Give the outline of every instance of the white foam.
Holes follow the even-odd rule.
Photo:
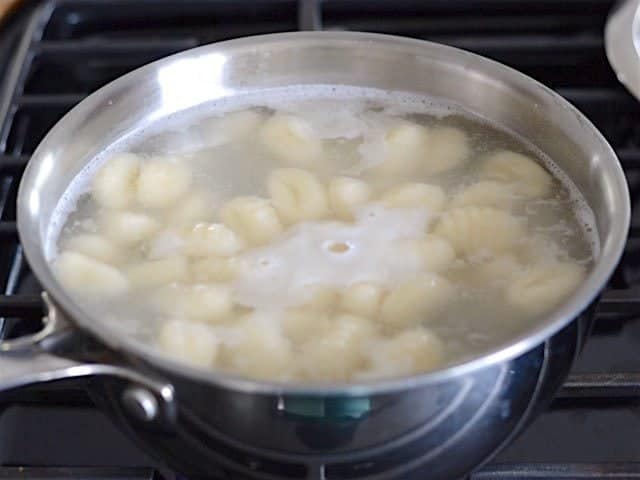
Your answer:
[[[370,204],[358,210],[354,224],[331,221],[302,222],[283,238],[267,246],[250,252],[244,258],[249,264],[234,284],[235,300],[244,306],[268,308],[295,305],[304,300],[311,285],[329,285],[333,287],[344,288],[354,283],[367,282],[389,287],[399,283],[420,271],[422,264],[405,249],[399,252],[399,240],[422,238],[432,217],[426,208],[406,209],[388,209],[376,204]]]

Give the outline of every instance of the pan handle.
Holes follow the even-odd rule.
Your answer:
[[[71,328],[60,316],[57,310],[44,292],[43,298],[47,308],[47,314],[43,319],[44,327],[39,332],[14,339],[0,341],[0,399],[4,392],[27,386],[67,379],[96,377],[103,381],[115,381],[120,393],[120,399],[125,411],[137,421],[156,425],[165,429],[174,424],[176,413],[175,391],[171,384],[158,379],[151,378],[135,370],[117,365],[94,363],[82,363],[50,352],[46,347]]]

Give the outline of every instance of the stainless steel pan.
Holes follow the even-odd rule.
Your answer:
[[[88,97],[62,119],[39,145],[24,174],[18,197],[18,226],[23,247],[32,269],[48,293],[49,310],[45,331],[32,337],[0,343],[0,391],[33,383],[73,377],[89,377],[93,393],[120,424],[178,470],[194,477],[228,473],[231,478],[457,478],[477,466],[515,435],[549,400],[566,375],[587,334],[594,302],[616,265],[624,245],[629,222],[629,197],[625,179],[614,152],[597,130],[581,113],[548,88],[509,68],[461,50],[416,40],[363,33],[314,32],[271,35],[240,39],[198,48],[152,63],[117,80]],[[252,381],[182,366],[109,329],[71,299],[53,276],[47,259],[52,212],[73,178],[94,155],[125,134],[195,105],[269,87],[301,84],[345,84],[419,93],[447,99],[490,120],[511,128],[551,156],[577,184],[594,210],[602,248],[596,264],[577,292],[529,331],[484,355],[436,372],[383,382],[315,387]]]

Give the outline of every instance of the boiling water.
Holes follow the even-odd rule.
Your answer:
[[[346,381],[356,378],[400,375],[434,369],[470,358],[527,330],[575,289],[599,252],[592,213],[578,191],[549,158],[515,135],[453,107],[422,98],[363,89],[321,87],[276,91],[264,99],[245,97],[242,105],[208,105],[137,133],[108,149],[75,180],[58,209],[57,250],[49,255],[68,290],[110,326],[177,359],[204,367],[275,380]],[[94,191],[91,178],[102,164],[107,168],[116,152],[131,152],[136,176],[150,162],[171,163],[175,176],[166,180],[159,173],[145,195],[139,176],[122,186],[107,182],[113,196],[130,195],[133,199],[112,202]],[[275,211],[278,230],[267,235],[253,231],[235,214],[220,214],[238,196],[264,197],[258,205]],[[345,213],[334,201],[336,176],[365,181],[366,196]],[[149,227],[135,239],[131,235],[143,220],[128,223],[120,218],[123,210],[144,217]],[[226,223],[234,232],[202,233],[216,223]],[[533,158],[547,173],[526,167]],[[69,251],[81,253],[81,258],[61,259]],[[273,172],[284,168],[289,169],[276,181]],[[176,198],[168,204],[152,195]]]

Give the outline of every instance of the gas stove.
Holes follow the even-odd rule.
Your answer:
[[[626,171],[634,207],[631,230],[624,256],[601,300],[593,335],[555,401],[525,432],[471,478],[475,480],[512,479],[640,478],[640,305],[640,208],[635,208],[640,190],[640,104],[619,84],[604,57],[603,26],[613,0],[532,1],[478,0],[385,1],[381,0],[248,0],[57,0],[27,4],[0,33],[0,325],[0,339],[38,330],[43,309],[39,286],[24,259],[16,233],[15,202],[20,175],[38,142],[62,115],[92,91],[136,67],[172,53],[206,43],[248,35],[295,30],[359,30],[409,36],[448,44],[475,52],[514,67],[553,88],[584,112],[612,143]],[[179,478],[121,434],[92,402],[80,381],[39,386],[12,392],[0,402],[0,478],[59,479],[171,479]]]

